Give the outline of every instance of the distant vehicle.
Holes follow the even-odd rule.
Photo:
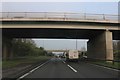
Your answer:
[[[77,61],[78,61],[79,57],[79,53],[78,50],[68,50],[70,51],[66,52],[66,60],[69,61],[74,61],[72,60]]]
[[[58,56],[61,58],[64,58],[64,56],[62,55]]]
[[[82,52],[82,59],[87,59],[86,53]]]
[[[55,58],[59,58],[59,55],[54,55]]]
[[[83,58],[87,58],[87,56],[83,56]]]
[[[60,57],[62,58],[66,58],[66,52],[63,52],[62,56],[61,54]]]

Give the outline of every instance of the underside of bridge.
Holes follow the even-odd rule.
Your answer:
[[[3,41],[3,57],[5,60],[8,56],[12,57],[12,47],[10,47],[10,42],[8,42],[13,39],[11,38],[38,38],[55,39],[89,39],[87,47],[88,49],[88,58],[90,58],[106,60],[106,59],[113,60],[113,51],[112,40],[115,39],[119,39],[116,37],[112,35],[118,35],[118,32],[114,31],[113,32],[111,31],[101,30],[97,30],[81,29],[57,29],[53,28],[55,29],[45,28],[46,29],[42,28],[4,28],[2,29]],[[8,40],[9,38],[9,41],[6,41]],[[9,51],[9,55],[8,53]]]
[[[39,22],[34,21],[30,22],[22,21],[4,21],[3,24],[2,32],[3,40],[3,58],[6,58],[8,56],[12,56],[12,47],[10,47],[10,44],[12,39],[15,38],[38,38],[55,39],[89,39],[87,47],[88,49],[88,55],[87,53],[88,58],[98,59],[107,60],[105,59],[113,60],[113,49],[112,40],[120,40],[120,29],[118,28],[118,24],[105,23],[101,23],[83,22],[63,22],[57,21],[53,22],[49,21],[41,22],[37,21]],[[14,28],[9,28],[9,27],[13,27]],[[9,51],[9,55],[8,53]]]
[[[14,29],[16,28],[10,29],[12,28],[7,29],[9,28],[6,29],[6,28],[2,30],[3,34],[3,36],[8,36],[14,38],[48,38],[52,39],[50,38],[57,39],[88,39],[96,36],[97,35],[101,34],[103,31],[99,30],[89,30],[81,29],[83,30],[79,29],[54,29],[46,28],[48,29],[44,28],[46,29],[41,28],[43,29],[39,28],[36,29],[32,28],[20,28],[20,29],[18,28]]]
[[[92,29],[94,30],[90,29],[65,29],[51,28],[53,29],[49,28],[3,28],[2,31],[3,36],[8,36],[12,38],[48,38],[52,39],[50,38],[57,39],[90,39],[96,37],[96,36],[101,34],[105,31],[107,30],[96,30]],[[120,40],[119,33],[120,35],[120,32],[118,31],[109,31],[112,32],[113,37],[111,38],[114,40]]]

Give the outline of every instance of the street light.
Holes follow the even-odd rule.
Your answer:
[[[44,47],[44,38],[43,40],[43,49]]]
[[[76,51],[77,49],[77,29],[76,31]]]
[[[76,40],[76,51],[77,49],[77,38]]]

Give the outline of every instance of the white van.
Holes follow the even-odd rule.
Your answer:
[[[70,60],[68,61],[73,60],[78,61],[79,57],[79,53],[78,50],[69,50],[66,54],[66,60]]]

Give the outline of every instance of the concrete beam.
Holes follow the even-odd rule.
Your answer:
[[[87,29],[100,30],[107,30],[105,29],[110,30],[120,30],[120,28],[117,26],[106,26],[98,24],[97,25],[93,25],[89,24],[89,23],[85,25],[79,24],[80,25],[72,24],[66,24],[68,23],[64,24],[54,24],[50,23],[52,24],[9,24],[9,25],[7,24],[3,24],[0,28],[53,28],[62,29],[60,28],[64,29],[68,28],[66,29]]]
[[[89,59],[90,58],[104,60],[113,60],[113,52],[112,37],[112,32],[108,31],[105,31],[101,33],[102,34],[97,35],[91,39],[89,40],[87,44],[89,45],[87,45],[88,51],[88,55],[87,53]]]

